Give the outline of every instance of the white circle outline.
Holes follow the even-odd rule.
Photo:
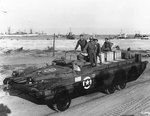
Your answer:
[[[83,81],[83,85],[84,89],[89,89],[92,83],[91,77],[88,76],[84,78]],[[90,81],[88,86],[85,85],[86,80],[89,80]]]

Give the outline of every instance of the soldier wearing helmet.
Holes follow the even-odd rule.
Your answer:
[[[84,51],[88,53],[89,59],[92,67],[97,65],[96,55],[97,47],[94,41],[94,38],[92,37],[89,38],[90,40],[87,44],[84,49]]]

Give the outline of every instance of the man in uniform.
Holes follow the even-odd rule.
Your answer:
[[[102,51],[105,52],[112,51],[111,46],[112,48],[113,43],[109,42],[107,37],[106,39],[105,37],[105,41],[102,47]]]
[[[84,51],[88,53],[90,62],[92,66],[93,67],[97,65],[96,55],[97,47],[92,37],[90,37],[90,40],[87,44],[84,49]]]
[[[96,58],[98,58],[97,60],[98,63],[98,59],[99,59],[100,64],[101,62],[101,56],[100,58],[101,48],[99,42],[98,44],[98,39],[94,39],[94,41],[96,45]]]
[[[94,39],[94,41],[96,45],[97,49],[96,53],[97,57],[101,52],[101,48],[99,42],[98,44],[98,39]]]
[[[78,47],[80,44],[81,50],[82,51],[83,51],[87,43],[87,42],[84,38],[82,34],[81,33],[80,38],[77,42],[75,49],[75,52]]]

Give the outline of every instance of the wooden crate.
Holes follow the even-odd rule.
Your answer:
[[[116,50],[115,52],[114,50],[114,60],[121,59],[121,51],[120,50]]]
[[[105,55],[106,58],[105,58],[107,62],[115,60],[114,59],[114,52],[106,52]]]
[[[98,58],[97,56],[97,63],[104,63],[105,61],[105,53],[101,53],[100,53]]]

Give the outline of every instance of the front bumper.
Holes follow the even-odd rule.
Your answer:
[[[9,85],[8,88],[21,91],[25,93],[30,95],[39,99],[45,99],[43,100],[47,99],[45,100],[49,99],[52,99],[54,95],[49,92],[49,94],[47,94],[47,90],[39,90],[31,85],[27,84],[18,84],[14,83],[13,85]]]

